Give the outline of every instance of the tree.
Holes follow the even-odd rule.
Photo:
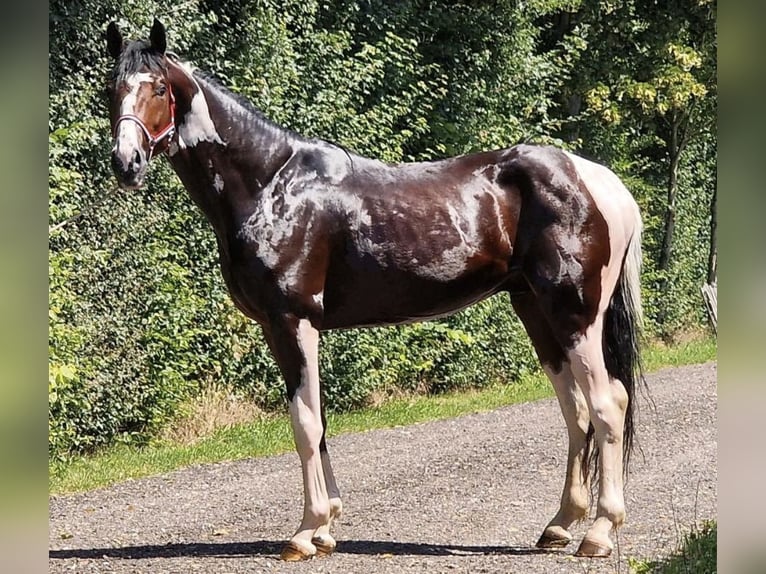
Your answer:
[[[714,142],[717,99],[716,76],[716,3],[709,0],[687,0],[662,7],[652,0],[632,0],[616,3],[590,0],[581,2],[570,12],[557,15],[550,23],[544,39],[549,49],[558,45],[562,61],[569,62],[573,70],[558,97],[562,126],[561,137],[571,142],[586,154],[612,166],[632,187],[642,205],[648,229],[647,240],[653,296],[667,295],[673,284],[673,253],[678,221],[680,178],[685,166],[699,170],[706,162],[705,173],[715,161],[714,145],[696,145],[690,150],[690,143]],[[704,182],[708,202],[713,200],[714,177]],[[664,307],[658,307],[655,316],[659,324],[666,321]],[[696,179],[690,172],[686,180]]]

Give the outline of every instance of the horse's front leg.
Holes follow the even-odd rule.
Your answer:
[[[327,423],[324,414],[324,405],[322,405],[322,413],[323,435],[320,444],[320,454],[330,506],[330,513],[328,522],[321,526],[315,531],[312,542],[317,548],[317,555],[324,555],[332,553],[335,550],[336,542],[330,533],[333,522],[341,517],[342,511],[342,503],[340,491],[335,478],[326,444]]]
[[[291,315],[284,315],[272,320],[268,330],[271,346],[286,382],[291,424],[297,452],[301,462],[304,492],[304,505],[303,518],[297,530],[281,552],[281,559],[291,561],[303,560],[315,556],[318,552],[316,541],[321,547],[320,553],[326,553],[330,544],[328,528],[331,520],[331,510],[320,446],[323,436],[318,363],[318,351],[319,333],[309,320]],[[317,531],[323,538],[314,539]]]

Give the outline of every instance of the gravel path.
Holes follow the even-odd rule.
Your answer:
[[[565,463],[566,441],[564,425],[555,399],[505,407],[495,411],[406,427],[339,436],[328,443],[344,498],[344,518],[333,529],[340,546],[333,556],[290,565],[277,560],[280,546],[298,524],[302,502],[299,464],[296,454],[193,467],[160,476],[125,482],[106,489],[50,498],[49,572],[188,573],[391,573],[422,572],[489,573],[628,572],[627,556],[653,560],[672,551],[684,530],[697,521],[717,517],[716,363],[664,370],[647,377],[655,409],[641,396],[637,441],[642,449],[635,452],[626,491],[627,523],[619,532],[619,553],[601,561],[571,557],[587,525],[574,527],[575,543],[563,551],[541,552],[533,546],[544,526],[557,510]]]

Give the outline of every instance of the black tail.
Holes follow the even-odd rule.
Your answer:
[[[628,403],[625,415],[623,434],[623,471],[627,473],[634,442],[634,415],[636,411],[636,392],[641,385],[645,385],[640,358],[641,331],[643,323],[640,290],[641,242],[640,224],[630,241],[624,257],[621,273],[605,315],[603,333],[603,350],[607,373],[622,382],[628,395]],[[588,428],[583,466],[583,473],[587,474],[590,470],[594,479],[597,475],[599,453],[594,438],[594,428],[592,424]]]

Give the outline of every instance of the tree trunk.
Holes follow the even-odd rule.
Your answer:
[[[716,282],[717,276],[717,184],[714,188],[710,209],[710,238],[707,271],[707,284],[712,284]]]
[[[678,174],[682,149],[678,137],[680,118],[678,114],[674,114],[672,118],[670,140],[668,147],[670,158],[670,166],[667,189],[667,202],[664,225],[663,238],[658,266],[659,270],[668,270],[670,263],[675,225],[676,197],[678,185]]]

